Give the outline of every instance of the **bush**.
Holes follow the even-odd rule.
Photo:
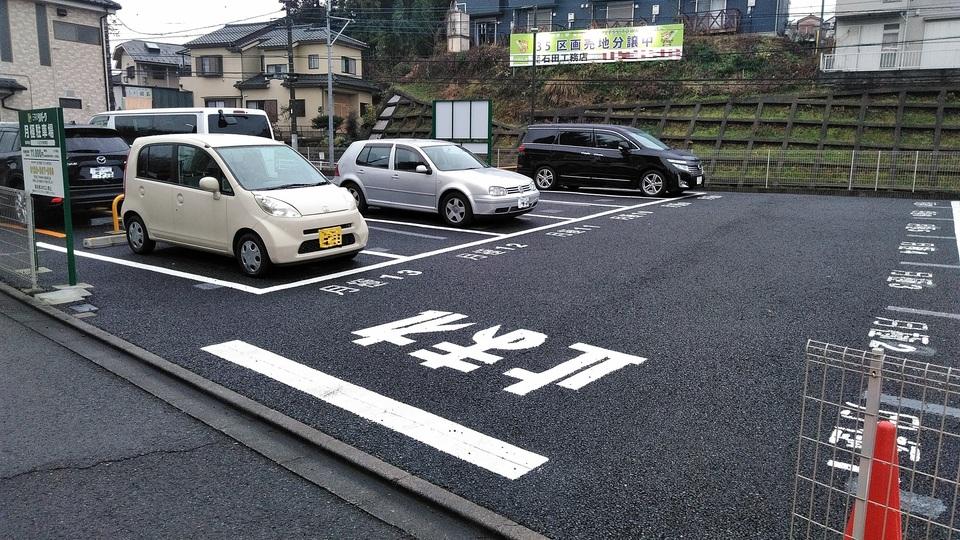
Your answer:
[[[328,126],[328,119],[327,115],[318,115],[311,120],[311,124],[314,129],[321,130],[326,130]],[[338,131],[344,120],[343,118],[335,115],[333,118],[333,122],[334,132]]]

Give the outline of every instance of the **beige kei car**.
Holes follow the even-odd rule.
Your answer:
[[[305,262],[328,257],[353,257],[366,246],[369,230],[350,192],[332,184],[301,155],[283,143],[254,136],[214,134],[185,134],[139,137],[131,149],[125,175],[125,196],[122,208],[129,247],[137,254],[147,254],[161,241],[206,251],[234,256],[245,274],[256,277],[262,276],[274,265]]]

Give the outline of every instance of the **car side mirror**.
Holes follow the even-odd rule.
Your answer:
[[[200,179],[199,183],[199,187],[201,190],[209,192],[213,194],[214,198],[218,200],[220,197],[220,182],[215,178],[207,176]]]
[[[426,165],[420,164],[415,167],[415,172],[423,174],[430,174],[430,170]]]

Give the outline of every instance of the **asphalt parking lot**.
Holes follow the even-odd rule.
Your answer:
[[[960,202],[903,199],[701,192],[665,200],[598,191],[545,193],[534,213],[515,220],[483,222],[469,231],[450,230],[430,216],[373,210],[367,218],[372,232],[367,250],[352,261],[283,268],[262,281],[243,277],[233,260],[161,245],[152,256],[134,256],[126,246],[79,251],[79,279],[93,286],[87,302],[99,309],[86,321],[540,532],[555,537],[773,538],[786,536],[793,493],[805,342],[812,339],[855,347],[878,346],[901,356],[960,368]],[[40,262],[53,271],[44,281],[63,279],[62,238],[45,237]],[[101,234],[110,227],[99,219],[78,229],[81,237]],[[904,326],[889,321],[911,322],[916,334],[890,331]]]

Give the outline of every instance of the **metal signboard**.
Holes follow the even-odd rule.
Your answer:
[[[684,28],[681,23],[655,26],[643,26],[597,29],[570,30],[553,32],[516,33],[510,35],[510,67],[518,67],[629,61],[678,60],[682,57]],[[534,62],[534,50],[537,56]]]
[[[447,101],[440,100],[434,101],[433,122],[433,138],[455,142],[473,152],[487,157],[488,163],[490,158],[493,138],[492,127],[492,104],[490,100],[455,100]]]

